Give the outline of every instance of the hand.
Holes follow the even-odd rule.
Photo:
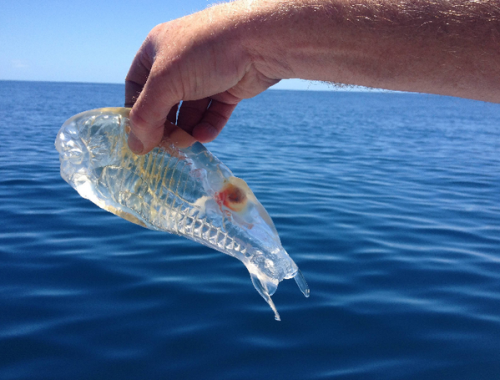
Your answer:
[[[239,22],[235,22],[235,7],[230,4],[223,4],[192,15],[156,26],[149,34],[134,59],[126,79],[125,106],[133,107],[130,114],[131,130],[129,137],[129,147],[138,154],[145,154],[166,138],[181,146],[189,146],[197,140],[201,142],[211,142],[224,127],[236,106],[242,99],[253,97],[279,81],[279,79],[266,76],[256,68],[249,53],[243,43],[238,26]]]

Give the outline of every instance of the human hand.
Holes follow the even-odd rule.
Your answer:
[[[241,11],[236,2],[212,7],[198,13],[156,26],[149,34],[134,59],[126,78],[125,105],[133,108],[130,113],[131,131],[128,142],[130,149],[139,154],[146,154],[164,139],[168,139],[180,146],[189,146],[197,140],[201,142],[208,142],[216,138],[228,120],[236,106],[242,99],[253,97],[280,80],[266,74],[255,65],[249,48],[243,42],[245,11]]]

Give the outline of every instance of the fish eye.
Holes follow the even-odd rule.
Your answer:
[[[222,189],[221,191],[216,193],[215,198],[220,207],[224,206],[229,209],[236,212],[241,212],[246,208],[247,202],[247,197],[245,193],[242,189],[235,185],[231,183],[227,183]]]

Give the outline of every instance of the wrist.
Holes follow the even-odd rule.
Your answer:
[[[288,28],[289,20],[287,20],[290,5],[294,2],[292,1],[285,2],[273,0],[241,0],[234,3],[239,9],[240,19],[238,26],[240,43],[244,50],[248,56],[251,65],[259,72],[269,78],[278,80],[296,77],[293,70],[289,63],[289,55],[294,47],[290,42],[292,34]]]
[[[326,29],[341,33],[342,9],[341,2],[308,0],[241,0],[233,3],[239,9],[241,21],[238,26],[241,43],[250,58],[251,63],[260,72],[270,78],[281,79],[298,78],[316,80],[328,80],[331,76],[331,57],[338,38],[330,33],[325,33]]]

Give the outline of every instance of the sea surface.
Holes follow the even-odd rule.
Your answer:
[[[147,230],[110,214],[81,197],[61,179],[54,140],[62,123],[70,116],[89,109],[123,105],[123,85],[0,81],[0,380],[159,379],[427,379],[500,379],[500,105],[432,95],[379,92],[317,92],[269,91],[241,103],[218,139],[206,146],[250,186],[273,218],[283,245],[301,269],[311,288],[311,298],[305,299],[292,279],[283,281],[273,298],[283,321],[275,322],[271,309],[253,288],[247,270],[238,260],[178,236]]]

